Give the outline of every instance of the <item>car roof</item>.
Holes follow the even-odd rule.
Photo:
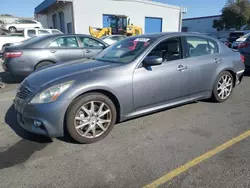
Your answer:
[[[190,35],[196,36],[200,36],[208,38],[212,38],[211,37],[203,33],[193,32],[162,32],[160,33],[156,33],[146,34],[134,36],[132,37],[142,37],[156,39],[164,37],[168,37],[169,35],[169,37],[174,36],[178,37]]]

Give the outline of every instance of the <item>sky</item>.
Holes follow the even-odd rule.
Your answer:
[[[186,7],[188,12],[187,13],[184,17],[187,18],[194,17],[207,16],[220,14],[220,12],[222,8],[225,4],[226,0],[154,0],[172,5],[176,5]],[[0,0],[0,14],[11,14],[15,16],[28,17],[32,17],[34,14],[34,8],[42,2],[44,0]]]

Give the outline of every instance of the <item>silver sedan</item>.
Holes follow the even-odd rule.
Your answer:
[[[64,136],[66,130],[77,141],[81,143],[91,143],[99,141],[108,135],[116,123],[163,109],[193,101],[210,98],[217,102],[224,102],[229,98],[235,86],[241,82],[245,68],[239,53],[233,51],[216,39],[208,36],[192,33],[159,33],[130,37],[118,42],[104,50],[92,60],[79,60],[48,67],[37,71],[26,78],[21,84],[14,101],[18,116],[18,122],[25,129],[34,133],[55,137]]]

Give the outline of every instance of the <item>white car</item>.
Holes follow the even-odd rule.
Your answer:
[[[104,41],[106,43],[110,45],[111,45],[117,42],[126,38],[126,36],[124,35],[109,35],[107,36],[101,37],[100,39]]]
[[[7,31],[11,33],[17,33],[18,31],[22,31],[27,28],[43,28],[42,24],[39,22],[35,20],[18,20],[13,23],[9,24],[3,24],[1,28],[3,31]]]
[[[23,34],[14,34],[4,35],[0,36],[0,57],[1,57],[3,52],[5,48],[5,47],[10,46],[22,44],[23,42],[28,40],[31,38],[38,36],[45,35],[62,34],[62,32],[56,29],[36,29],[32,28],[30,29],[24,29],[22,33]]]

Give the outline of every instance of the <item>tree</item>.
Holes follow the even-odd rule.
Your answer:
[[[0,16],[4,16],[13,17],[12,15],[8,14],[0,14]]]
[[[228,0],[227,4],[225,6],[222,10],[222,14],[220,19],[216,20],[214,20],[213,24],[213,28],[216,28],[218,32],[219,31],[225,29],[227,30],[232,28],[235,29],[239,30],[244,26],[248,25],[250,22],[250,1],[248,0]]]

